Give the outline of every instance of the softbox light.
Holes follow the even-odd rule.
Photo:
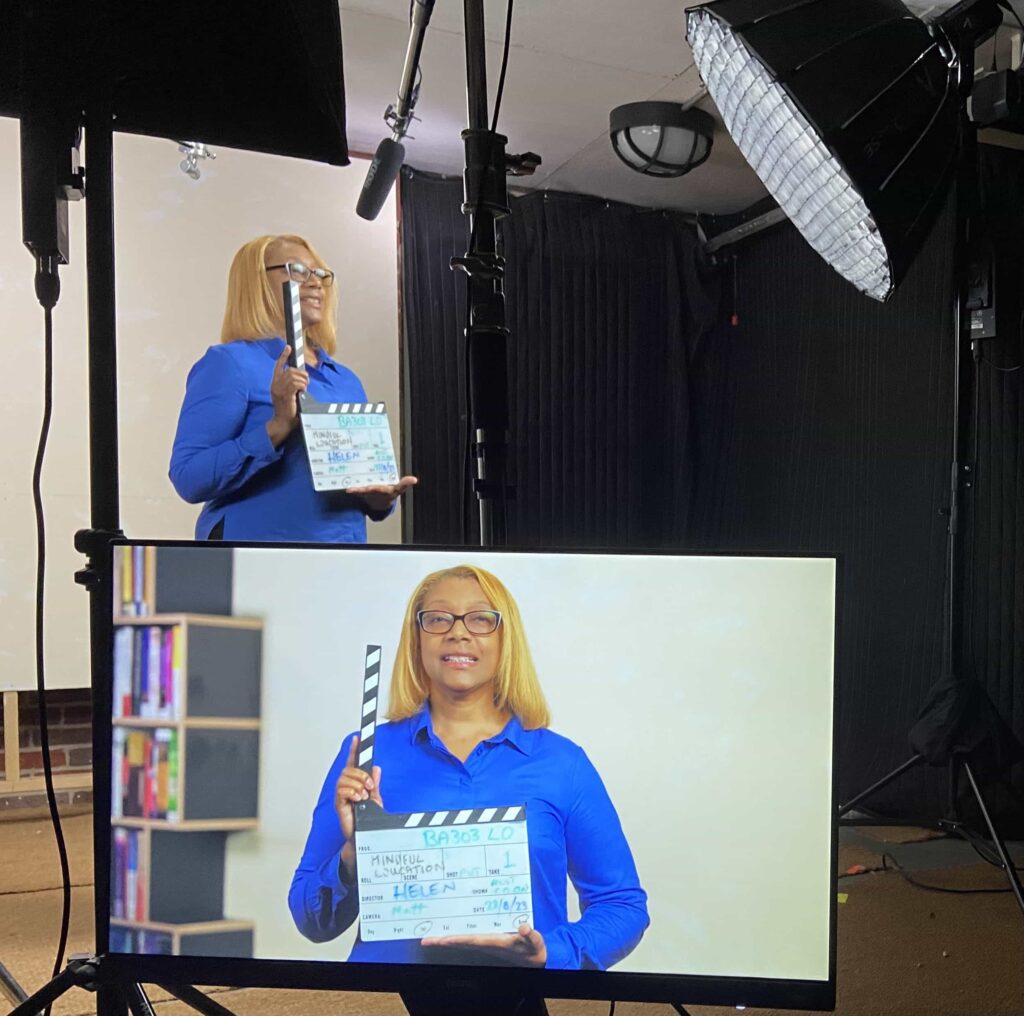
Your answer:
[[[20,117],[43,106],[77,115],[98,97],[114,112],[114,130],[278,154],[338,165],[348,165],[340,19],[337,0],[283,0],[271,5],[220,4],[190,0],[141,4],[119,0],[24,0],[0,4],[0,115]]]
[[[899,282],[932,223],[957,159],[962,121],[961,73],[971,77],[974,69],[960,58],[959,42],[941,21],[926,25],[897,0],[720,0],[687,10],[687,37],[700,73],[735,142],[776,201],[815,250],[847,280],[874,299],[885,300]],[[999,22],[995,2],[983,5]]]

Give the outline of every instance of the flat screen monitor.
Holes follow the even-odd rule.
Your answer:
[[[146,982],[281,986],[417,992],[439,999],[455,984],[506,995],[832,1008],[835,983],[834,687],[838,561],[827,556],[485,551],[476,549],[132,542],[112,545],[109,578],[113,602],[108,681],[98,694],[107,725],[98,777],[97,944],[115,975]]]

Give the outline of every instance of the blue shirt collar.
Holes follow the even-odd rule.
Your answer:
[[[483,742],[496,744],[506,741],[526,756],[532,753],[537,732],[525,730],[519,718],[513,715],[502,730]],[[428,701],[415,716],[411,717],[410,739],[413,743],[423,740],[441,742],[434,732]]]
[[[321,367],[330,367],[333,371],[338,372],[339,368],[337,364],[327,352],[322,349],[318,349],[319,365]]]
[[[329,367],[335,372],[339,372],[339,367],[329,354],[322,349],[318,349],[318,368]],[[280,355],[281,350],[286,343],[283,338],[279,337],[274,341],[280,345],[276,345],[274,354],[275,358]]]

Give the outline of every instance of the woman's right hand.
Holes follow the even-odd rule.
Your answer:
[[[275,363],[271,382],[270,391],[273,407],[273,415],[266,425],[267,432],[275,448],[281,445],[298,423],[298,413],[297,396],[308,388],[309,378],[305,370],[290,367],[287,362],[292,348],[286,345]]]
[[[342,860],[349,872],[353,874],[355,869],[354,832],[354,806],[362,801],[371,800],[382,808],[384,807],[380,791],[381,771],[379,766],[372,767],[372,776],[355,766],[360,738],[356,736],[353,740],[345,767],[337,780],[335,794],[335,807],[343,835],[346,841],[342,851]]]

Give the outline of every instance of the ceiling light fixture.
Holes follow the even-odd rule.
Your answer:
[[[708,113],[676,103],[660,101],[646,101],[621,105],[610,112],[610,135],[613,147],[619,158],[632,169],[646,175],[660,177],[676,177],[684,175],[703,163],[710,155],[713,140],[714,120]]]

